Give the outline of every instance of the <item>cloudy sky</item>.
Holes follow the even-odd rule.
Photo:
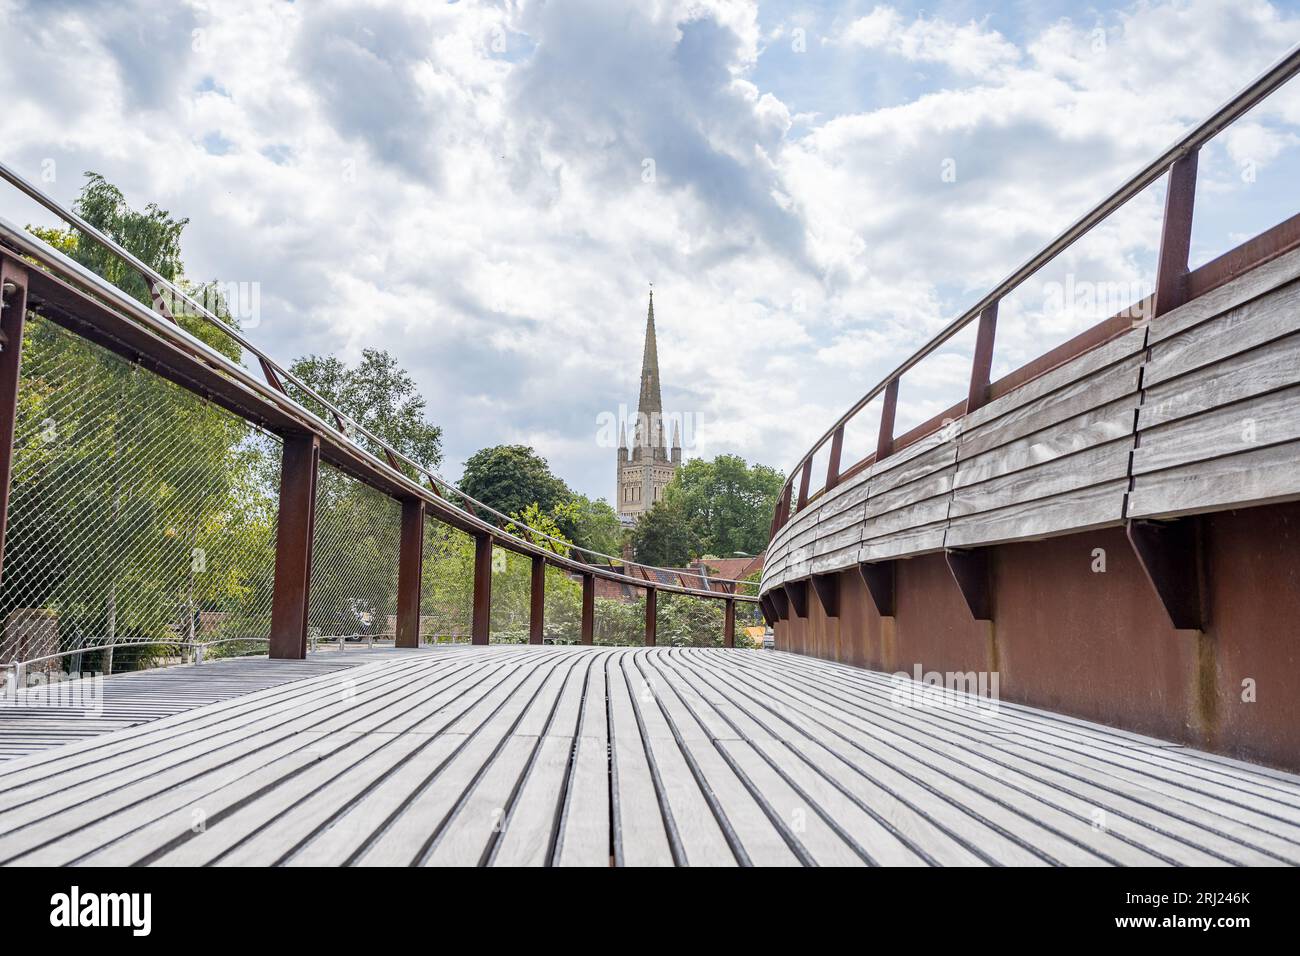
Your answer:
[[[476,448],[509,441],[531,444],[579,491],[612,498],[615,451],[601,444],[601,421],[635,399],[648,283],[654,283],[665,406],[691,417],[691,456],[733,452],[786,470],[836,416],[916,346],[1183,131],[1300,40],[1300,7],[1260,0],[1177,0],[1085,6],[1075,2],[744,2],[740,0],[514,0],[500,3],[0,0],[0,27],[10,39],[0,65],[5,118],[0,157],[69,203],[90,169],[108,176],[136,207],[152,201],[190,220],[183,251],[190,278],[258,283],[261,310],[250,337],[285,362],[310,351],[354,358],[364,346],[388,347],[415,375],[444,434],[448,478]],[[1148,291],[1162,196],[1157,186],[1003,308],[996,363],[1005,372],[1104,315],[1109,294]],[[1290,87],[1219,138],[1202,158],[1193,259],[1202,262],[1294,212],[1300,169],[1300,96]],[[965,393],[964,339],[903,381],[899,427],[917,423]],[[22,223],[51,220],[7,193],[0,214]],[[849,457],[867,446],[870,411],[850,430]],[[1061,307],[1050,289],[1095,289]]]

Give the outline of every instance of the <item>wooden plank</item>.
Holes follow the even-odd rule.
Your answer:
[[[1249,451],[1233,456],[1205,461],[1138,476],[1128,497],[1128,517],[1172,517],[1237,506],[1256,505],[1300,498],[1300,443],[1293,442]]]
[[[1138,418],[1139,431],[1182,418],[1193,416],[1222,406],[1240,402],[1300,383],[1300,335],[1292,335],[1147,388]]]
[[[438,688],[421,681],[402,680],[394,692],[369,697],[364,691],[350,697],[334,692],[342,707],[327,721],[315,723],[316,730],[305,731],[297,724],[289,733],[284,726],[264,729],[260,735],[242,731],[240,748],[216,760],[215,750],[193,755],[179,766],[157,758],[144,764],[149,773],[110,792],[112,799],[123,810],[106,816],[100,803],[76,803],[57,815],[48,815],[21,835],[30,842],[40,836],[57,835],[57,839],[25,862],[67,862],[110,841],[120,841],[136,828],[151,825],[161,814],[176,808],[178,814],[170,820],[170,840],[187,839],[196,819],[219,819],[224,783],[233,777],[239,787],[246,787],[252,771],[274,766],[273,780],[303,762],[318,770],[320,760],[334,748],[320,738],[334,732],[346,734],[342,742],[352,746],[364,738],[347,728],[368,711],[381,708],[390,713],[395,704],[405,702],[414,708]],[[173,862],[180,858],[201,859],[204,848],[218,841],[234,842],[237,827],[265,822],[260,819],[247,821],[268,808],[261,804],[233,822],[222,821],[221,832],[198,840],[179,856],[169,857]],[[386,738],[370,736],[366,741],[380,744]],[[296,778],[293,786],[301,786],[304,781]],[[282,828],[276,835],[288,837]]]
[[[1170,468],[1234,456],[1266,447],[1300,440],[1300,385],[1242,402],[1216,408],[1190,418],[1183,418],[1143,431],[1141,444],[1133,452],[1133,474],[1139,475]],[[1223,462],[1214,467],[1222,467],[1231,463]]]
[[[1194,299],[1166,314],[1149,325],[1149,344],[1154,345],[1204,322],[1287,285],[1300,276],[1300,249],[1278,257],[1253,269],[1242,276]]]
[[[554,864],[566,866],[613,866],[609,745],[608,729],[609,717],[607,695],[607,660],[613,652],[600,651],[589,672],[579,724],[579,736],[570,771],[554,854]]]
[[[1148,388],[1300,331],[1300,282],[1205,321],[1174,336],[1167,336],[1152,345],[1150,358],[1144,372],[1143,384]]]
[[[615,861],[618,866],[672,866],[676,859],[669,834],[677,822],[667,815],[636,717],[631,695],[641,693],[641,687],[630,687],[621,662],[628,652],[613,654],[606,661],[606,675],[610,730],[613,813],[612,823]]]
[[[965,516],[954,516],[948,524],[944,544],[950,548],[973,547],[1073,533],[1118,524],[1122,521],[1128,478],[1120,478],[1045,500],[1033,501]]]
[[[1109,367],[1141,354],[1145,343],[1145,329],[1134,329],[1034,379],[1004,396],[1003,395],[962,418],[962,431],[967,432],[1006,415],[1022,406],[1039,400],[1078,381],[1103,374]]]
[[[959,460],[953,486],[959,496],[963,487],[1059,459],[1076,452],[1122,438],[1132,439],[1134,431],[1134,413],[1138,403],[1133,395],[1083,413],[1022,438],[1010,440],[983,453],[976,452],[972,446],[959,443]]]

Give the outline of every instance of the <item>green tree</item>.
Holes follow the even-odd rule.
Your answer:
[[[571,501],[570,522],[573,528],[573,541],[582,547],[605,554],[617,556],[621,553],[624,532],[614,508],[604,499],[593,500],[581,494],[574,494]]]
[[[772,513],[783,486],[782,476],[772,468],[757,464],[750,467],[740,456],[720,455],[712,461],[694,458],[683,465],[665,491],[664,500],[679,508],[688,527],[694,547],[691,557],[710,554],[725,558],[736,553],[757,554],[766,549]]]
[[[645,564],[668,567],[683,567],[698,551],[698,541],[693,533],[685,511],[680,502],[666,498],[652,505],[650,510],[641,516],[632,532],[631,541],[636,562]]]
[[[272,557],[269,546],[274,526],[274,503],[252,463],[259,456],[259,434],[240,419],[41,318],[31,315],[22,341],[23,379],[15,438],[15,476],[10,505],[9,564],[23,573],[7,575],[0,592],[0,617],[7,629],[13,612],[49,614],[64,648],[102,643],[157,641],[190,634],[201,611],[211,611],[248,637],[264,630]],[[142,212],[131,210],[118,189],[92,172],[73,209],[163,275],[184,286],[179,240],[186,223],[151,204]],[[135,271],[73,230],[30,228],[32,232],[149,305],[151,292]],[[224,333],[198,316],[179,315],[184,326],[233,358],[240,350]],[[100,667],[108,671],[164,652],[159,647],[116,655],[106,650]]]
[[[429,468],[436,468],[441,461],[441,428],[428,420],[426,414],[427,402],[419,392],[412,377],[387,350],[366,348],[356,366],[350,366],[336,357],[311,355],[300,358],[291,367],[292,372],[306,384],[357,422],[396,449]],[[330,417],[323,408],[315,408],[316,412],[328,421]]]
[[[531,505],[535,505],[543,512],[554,515],[556,507],[571,500],[572,494],[564,482],[552,474],[547,461],[528,445],[497,445],[482,449],[467,459],[459,487],[464,493],[508,515],[520,515]]]

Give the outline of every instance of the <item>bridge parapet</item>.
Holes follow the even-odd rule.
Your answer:
[[[1300,591],[1300,215],[1292,217],[1196,270],[1187,267],[1198,149],[1213,135],[1300,70],[1300,56],[1294,52],[1102,203],[877,385],[827,432],[792,471],[776,514],[760,593],[780,648],[877,668],[998,671],[1013,698],[1293,768],[1300,767],[1300,711],[1292,657]],[[1162,175],[1168,179],[1155,293],[999,381],[988,381],[999,299]],[[893,434],[899,378],[972,322],[978,324],[968,399],[902,436]],[[845,425],[873,399],[883,402],[875,453],[841,469]],[[1265,705],[1256,694],[1264,674],[1273,688]],[[830,448],[824,481],[812,466]]]

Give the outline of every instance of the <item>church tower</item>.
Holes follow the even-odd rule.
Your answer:
[[[659,499],[681,464],[680,428],[674,426],[672,446],[668,445],[663,416],[654,315],[653,290],[650,295],[644,344],[637,417],[635,422],[632,447],[628,448],[626,428],[621,428],[617,464],[617,510],[623,523],[629,527]]]

